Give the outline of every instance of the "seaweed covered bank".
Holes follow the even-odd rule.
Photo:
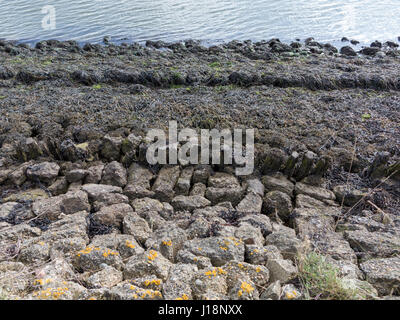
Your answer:
[[[400,54],[395,43],[377,44],[356,52],[349,46],[340,49],[311,40],[286,44],[274,39],[255,43],[235,41],[207,48],[195,41],[176,43],[150,42],[144,47],[137,44],[78,46],[74,41],[41,41],[34,48],[0,40],[0,298],[44,299],[305,299],[311,297],[334,299],[390,299],[398,297],[400,281],[400,193],[399,188],[400,170]],[[250,176],[235,176],[235,165],[149,165],[144,158],[150,142],[145,138],[149,129],[167,130],[169,120],[176,120],[179,126],[200,129],[255,129],[255,168]]]

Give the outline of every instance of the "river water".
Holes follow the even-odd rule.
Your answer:
[[[189,39],[198,39],[210,43],[233,40],[259,40],[277,37],[285,41],[312,36],[319,41],[337,43],[344,36],[366,43],[376,40],[396,40],[400,33],[400,0],[217,0],[61,0],[0,0],[0,38],[30,42],[46,39],[73,39],[82,42],[101,42],[105,35],[111,36],[112,41],[119,42],[123,39],[131,41],[158,40],[173,41]]]

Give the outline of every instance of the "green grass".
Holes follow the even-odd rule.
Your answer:
[[[356,290],[349,289],[344,286],[341,279],[338,274],[338,269],[327,261],[325,257],[317,253],[313,252],[299,258],[298,264],[299,272],[299,278],[304,288],[306,298],[310,299],[333,300],[351,300],[356,299],[357,295]]]
[[[91,87],[94,89],[101,89],[102,88],[101,84],[96,84]]]

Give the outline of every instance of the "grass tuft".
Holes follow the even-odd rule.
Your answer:
[[[298,261],[299,278],[304,288],[306,298],[310,299],[333,300],[353,300],[357,298],[357,290],[346,288],[343,283],[338,270],[335,266],[328,262],[324,256],[314,252],[312,252],[300,257]]]

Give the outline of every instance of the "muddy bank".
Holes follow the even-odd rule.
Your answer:
[[[11,298],[38,299],[159,299],[280,299],[307,298],[309,293],[302,286],[302,259],[311,251],[326,256],[329,262],[337,267],[344,286],[356,292],[345,290],[334,298],[390,298],[399,294],[400,174],[400,111],[399,52],[394,44],[375,45],[358,53],[315,42],[284,44],[275,39],[267,42],[234,42],[206,48],[195,41],[176,43],[148,42],[146,47],[135,44],[102,46],[88,44],[81,48],[74,42],[44,41],[32,48],[0,41],[0,268],[10,278],[17,276],[21,279],[18,288],[0,280]],[[167,129],[169,120],[177,120],[179,128],[210,129],[255,128],[255,170],[251,176],[236,177],[232,166],[149,166],[144,159],[149,142],[144,138],[150,128]]]

